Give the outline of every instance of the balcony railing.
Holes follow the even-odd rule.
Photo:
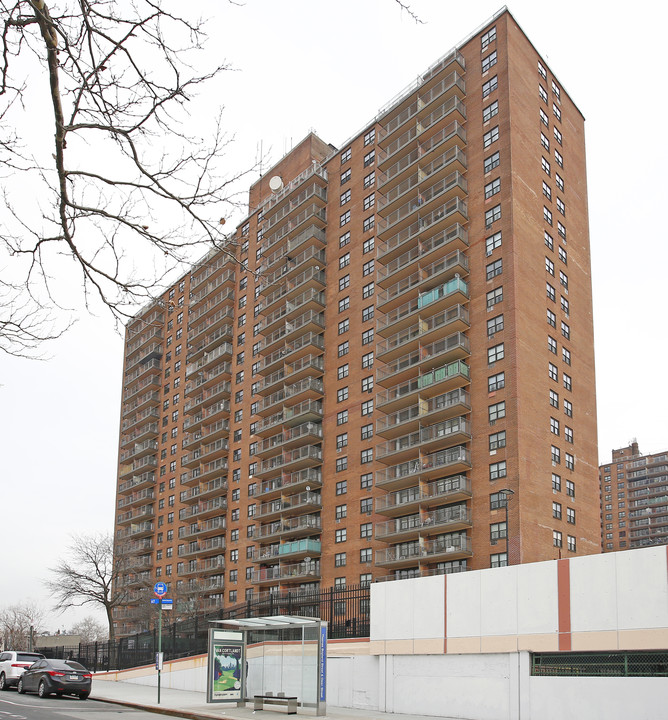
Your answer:
[[[437,509],[423,514],[415,514],[375,524],[375,539],[380,540],[395,540],[401,537],[414,537],[432,535],[436,532],[443,532],[449,529],[460,529],[471,525],[471,512],[464,504]]]
[[[309,491],[283,497],[267,502],[261,503],[257,516],[259,520],[264,520],[271,516],[285,516],[293,514],[297,511],[312,510],[321,508],[322,504],[320,493]]]
[[[320,560],[298,563],[257,569],[252,571],[251,580],[252,583],[260,583],[278,581],[278,582],[306,580],[312,580],[320,577]]]
[[[375,456],[378,460],[419,449],[437,443],[460,442],[465,438],[471,438],[470,424],[464,417],[458,417],[421,428],[417,431],[377,445],[375,449]]]
[[[415,485],[410,488],[391,492],[377,498],[375,502],[375,509],[376,513],[395,516],[405,514],[414,508],[429,507],[437,503],[441,504],[451,502],[466,500],[472,496],[471,485],[471,480],[462,474],[419,485]]]
[[[201,537],[221,532],[226,529],[226,517],[215,517],[203,522],[202,521],[179,528],[178,535],[179,539],[186,539],[192,537]]]
[[[323,394],[324,390],[323,382],[321,378],[313,377],[307,377],[295,383],[287,386],[260,401],[256,412],[262,415],[266,415],[272,408],[278,404],[283,404],[288,402],[293,398],[306,394],[312,399]]]
[[[283,468],[287,468],[299,464],[310,465],[322,462],[322,450],[319,446],[307,445],[268,459],[262,462],[257,473],[258,476],[266,475]]]
[[[315,515],[307,515],[303,516],[275,521],[261,526],[255,536],[261,538],[279,537],[285,535],[292,535],[300,533],[311,534],[316,534],[320,532],[321,528],[321,521],[319,516]]]
[[[257,493],[258,497],[263,498],[272,496],[276,497],[286,493],[299,491],[308,487],[315,489],[319,489],[322,485],[322,472],[321,468],[307,468],[302,470],[296,471],[277,478],[273,478],[262,482]]]
[[[269,453],[273,450],[274,452],[295,442],[305,439],[310,439],[316,442],[323,437],[322,425],[318,423],[308,422],[296,426],[263,440],[259,445],[257,454],[261,455]]]
[[[406,480],[413,480],[447,474],[452,474],[471,468],[471,458],[470,451],[462,445],[430,454],[417,459],[401,463],[375,472],[377,486],[390,488],[394,485],[401,485]]]
[[[383,436],[399,434],[403,428],[412,429],[412,425],[419,423],[429,423],[434,416],[438,416],[451,409],[460,411],[470,409],[470,394],[461,388],[425,400],[420,400],[415,404],[384,416],[379,417],[376,422],[376,434]]]

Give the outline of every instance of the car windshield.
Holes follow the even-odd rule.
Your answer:
[[[73,661],[66,661],[58,659],[53,659],[48,661],[50,667],[57,670],[74,670],[80,672],[85,672],[85,668],[77,662]]]
[[[28,662],[33,663],[43,658],[44,656],[40,654],[26,653],[17,653],[17,662]]]

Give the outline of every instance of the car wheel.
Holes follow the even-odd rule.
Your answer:
[[[50,694],[47,689],[46,684],[44,680],[41,680],[38,687],[38,694],[40,698],[42,698],[46,697]]]
[[[9,686],[6,681],[5,673],[1,673],[3,674],[0,674],[0,690],[9,690]]]
[[[79,696],[81,700],[86,700],[89,696],[89,692],[82,692]]]
[[[23,678],[20,678],[18,682],[17,689],[18,693],[23,694],[25,693],[24,683],[23,682]]]

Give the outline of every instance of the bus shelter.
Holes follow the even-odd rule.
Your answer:
[[[262,708],[263,704],[297,706],[315,708],[317,716],[326,715],[326,660],[327,622],[317,618],[281,615],[210,621],[215,626],[209,629],[207,702],[236,702],[239,706],[253,700],[255,708]]]

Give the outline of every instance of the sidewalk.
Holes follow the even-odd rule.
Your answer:
[[[94,678],[90,699],[109,702],[191,720],[262,720],[278,720],[287,716],[285,710],[254,712],[251,702],[245,707],[238,707],[234,704],[214,703],[206,703],[205,693],[161,688],[161,703],[157,704],[157,688],[133,683],[108,681]],[[378,711],[328,707],[326,718],[333,720],[424,720],[426,716],[385,713]],[[315,710],[310,708],[300,709],[295,717],[315,717]],[[449,720],[441,715],[439,720]]]

